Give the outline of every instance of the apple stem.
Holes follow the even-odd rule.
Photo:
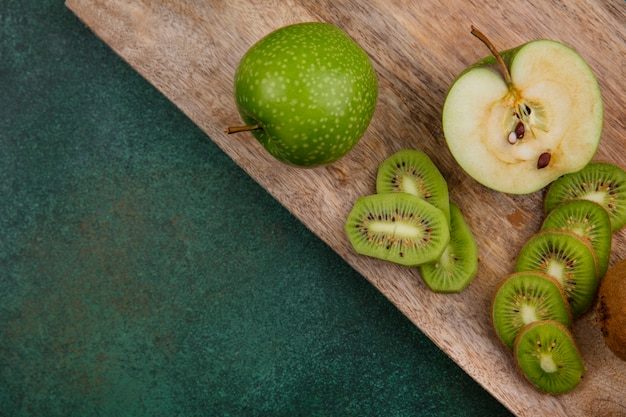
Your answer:
[[[260,130],[263,128],[258,124],[254,124],[256,125],[237,126],[229,127],[224,130],[224,133],[228,134],[232,134],[242,132],[258,130]]]
[[[496,59],[501,67],[505,80],[508,86],[512,83],[510,74],[499,52],[491,42],[482,32],[472,25],[471,28],[471,33],[485,44]]]

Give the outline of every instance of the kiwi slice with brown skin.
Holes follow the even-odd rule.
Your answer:
[[[538,272],[517,272],[506,276],[498,285],[492,298],[491,307],[491,321],[497,335],[501,342],[509,349],[513,348],[515,338],[523,326],[533,322],[550,319],[558,321],[569,328],[572,320],[569,307],[562,287],[558,281],[549,275]]]
[[[529,239],[520,251],[514,268],[515,272],[524,271],[537,271],[545,273],[554,277],[561,283],[574,318],[578,317],[590,307],[594,298],[597,285],[597,268],[594,251],[589,242],[574,233],[566,231],[545,230],[537,233]]]
[[[433,262],[420,265],[420,274],[425,283],[433,292],[444,293],[458,293],[465,289],[477,274],[478,268],[478,246],[474,236],[459,207],[455,203],[450,203],[450,240],[439,259]]]
[[[598,296],[597,319],[605,342],[611,351],[618,357],[626,361],[626,259],[615,263],[608,271],[600,285]]]
[[[595,253],[598,267],[598,280],[601,280],[607,271],[609,262],[612,242],[612,234],[610,220],[608,213],[603,207],[593,201],[581,199],[582,200],[570,200],[560,204],[548,213],[541,227],[542,230],[556,230],[569,231],[587,239],[593,248]]]
[[[542,392],[554,395],[562,394],[570,391],[578,386],[585,373],[584,361],[571,332],[562,324],[553,320],[545,320],[533,322],[523,327],[518,334],[514,342],[514,357],[517,368],[526,380]]]
[[[434,261],[440,257],[449,242],[450,237],[448,221],[442,211],[419,197],[406,193],[386,193],[369,195],[361,197],[356,201],[346,220],[345,229],[349,240],[357,253],[411,267]]]
[[[393,154],[379,164],[376,182],[376,193],[401,192],[415,195],[432,204],[443,211],[448,221],[450,220],[449,197],[447,182],[432,160],[425,152],[412,149],[404,149]]]
[[[612,232],[616,232],[626,224],[626,171],[619,166],[606,162],[591,162],[580,171],[564,175],[553,182],[546,193],[544,201],[545,212],[548,213],[562,202],[574,199],[585,199],[593,201],[604,207],[609,212]]]

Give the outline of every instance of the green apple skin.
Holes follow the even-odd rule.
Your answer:
[[[339,28],[331,24],[316,22],[305,22],[282,27],[264,37],[251,47],[242,58],[235,74],[234,91],[237,108],[246,125],[259,125],[261,129],[251,132],[269,153],[282,162],[301,167],[313,167],[332,163],[348,153],[364,134],[374,114],[378,93],[378,83],[375,71],[369,57],[360,46]]]
[[[569,46],[553,40],[536,40],[499,53],[510,73],[512,85],[507,86],[500,67],[494,56],[489,56],[477,62],[459,74],[448,91],[442,113],[444,135],[449,148],[457,163],[473,178],[488,188],[511,194],[527,194],[538,191],[562,175],[580,170],[591,161],[599,145],[603,123],[603,106],[600,88],[591,69],[581,56]],[[519,121],[513,114],[523,114],[526,104],[531,113],[523,116],[526,130],[525,137],[513,145],[506,140]],[[549,165],[538,169],[538,157],[545,152],[550,154]]]

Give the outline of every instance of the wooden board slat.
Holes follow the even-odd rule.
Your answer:
[[[480,186],[458,168],[444,142],[441,126],[441,110],[447,89],[456,75],[470,64],[489,53],[469,32],[471,23],[478,26],[503,50],[533,39],[548,38],[563,41],[579,51],[597,74],[604,100],[605,122],[602,142],[595,159],[610,161],[626,167],[625,111],[626,3],[618,1],[534,2],[482,2],[462,0],[405,2],[398,0],[349,1],[345,0],[300,1],[100,0],[67,0],[66,5],[106,43],[182,110],[242,168],[394,303],[404,314],[481,385],[518,416],[611,416],[626,415],[626,363],[611,355],[601,339],[593,310],[577,320],[573,330],[586,363],[588,373],[577,390],[555,398],[538,393],[518,376],[510,354],[501,347],[491,329],[488,315],[490,298],[496,283],[512,270],[515,256],[525,241],[537,230],[542,219],[542,192],[519,196],[497,193]],[[312,169],[290,168],[272,159],[249,134],[224,136],[223,128],[240,122],[232,94],[232,78],[240,58],[255,41],[280,26],[303,21],[327,21],[341,27],[370,54],[379,77],[380,90],[378,107],[365,137],[345,158],[329,166]],[[478,240],[481,260],[478,276],[461,295],[438,295],[428,291],[415,271],[353,254],[342,227],[355,198],[374,192],[377,163],[403,147],[426,150],[448,181],[452,200],[461,206]],[[612,262],[626,257],[626,229],[614,235]]]

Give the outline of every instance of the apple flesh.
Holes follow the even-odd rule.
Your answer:
[[[571,48],[559,42],[550,40],[536,40],[504,52],[499,56],[492,46],[488,45],[494,54],[478,62],[460,74],[450,88],[445,100],[442,113],[443,131],[449,149],[460,166],[472,177],[485,186],[498,191],[514,194],[528,194],[541,189],[560,176],[582,169],[593,157],[599,144],[603,121],[603,106],[599,87],[591,69],[581,56]],[[478,37],[485,36],[477,32]]]
[[[317,22],[306,22],[283,27],[267,35],[250,48],[242,58],[235,74],[234,91],[237,108],[246,126],[231,128],[228,133],[244,130],[249,130],[269,153],[282,162],[301,167],[312,167],[331,163],[344,156],[361,138],[369,125],[375,109],[378,92],[377,78],[371,62],[365,51],[343,31],[334,25]]]

